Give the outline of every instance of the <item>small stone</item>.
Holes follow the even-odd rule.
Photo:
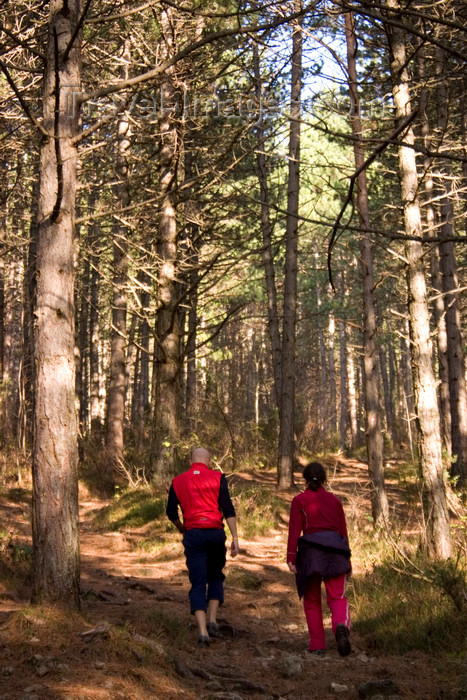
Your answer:
[[[108,689],[113,689],[114,685],[112,681],[110,680],[109,680],[104,683],[104,687]]]
[[[221,691],[223,690],[223,686],[217,681],[211,681],[206,684],[206,688],[207,690],[216,691]]]
[[[360,661],[364,663],[370,662],[368,661],[370,660],[369,658],[365,653],[362,653],[356,658]]]
[[[29,687],[23,689],[24,694],[25,693],[30,693],[41,692],[44,688],[45,687],[39,684],[34,684],[36,685],[28,686]]]
[[[35,665],[39,664],[44,660],[44,656],[40,654],[35,654],[30,658],[31,663],[35,664]]]
[[[96,661],[94,665],[95,667],[95,669],[100,670],[104,669],[105,665],[105,663],[101,661]]]
[[[216,692],[212,693],[207,694],[209,695],[204,696],[205,700],[243,700],[243,696],[239,695],[238,693],[232,692]]]
[[[332,682],[330,687],[330,691],[335,694],[339,694],[341,693],[348,692],[348,686],[333,682]]]
[[[268,655],[259,645],[255,645],[254,648],[254,652],[255,656],[264,658],[265,657]]]
[[[40,641],[40,639],[36,637],[32,637],[30,640],[30,643],[39,643]]]
[[[2,667],[1,674],[2,676],[7,677],[12,675],[14,671],[13,667],[4,667],[3,669]]]
[[[388,698],[391,696],[399,694],[399,689],[395,683],[390,679],[386,679],[379,681],[369,681],[360,686],[358,690],[361,700],[374,699],[374,696],[381,696],[384,698]]]
[[[36,675],[40,677],[44,677],[49,672],[49,668],[45,665],[40,665],[36,670]]]
[[[304,662],[302,658],[298,656],[294,655],[286,655],[282,660],[281,665],[281,669],[282,675],[286,678],[291,678],[300,675],[303,671]]]

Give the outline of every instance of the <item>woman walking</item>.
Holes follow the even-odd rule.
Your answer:
[[[342,657],[351,654],[349,608],[345,593],[346,576],[351,572],[350,555],[346,523],[343,507],[339,499],[323,487],[326,480],[325,468],[319,462],[313,462],[304,467],[303,474],[307,488],[293,499],[291,503],[287,552],[287,561],[290,571],[295,574],[298,594],[302,598],[309,632],[309,651],[314,654],[323,655],[326,649],[321,602],[321,580],[326,588],[327,602],[332,616],[332,628],[336,638],[338,651]]]

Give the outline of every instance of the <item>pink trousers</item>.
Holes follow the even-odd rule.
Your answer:
[[[321,596],[321,576],[313,576],[303,598],[303,604],[309,632],[309,647],[310,651],[326,648],[323,622]],[[345,594],[346,574],[330,579],[324,580],[328,606],[331,612],[332,625],[332,629],[335,635],[337,625],[343,624],[350,629],[350,616],[348,603]]]

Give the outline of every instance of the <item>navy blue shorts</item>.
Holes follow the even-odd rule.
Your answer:
[[[192,615],[197,610],[207,610],[207,602],[212,599],[224,602],[223,582],[225,578],[223,571],[226,561],[226,537],[224,529],[194,529],[187,530],[183,537],[183,542],[191,587],[189,594],[190,604]]]

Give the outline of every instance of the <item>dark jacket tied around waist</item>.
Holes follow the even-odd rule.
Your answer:
[[[334,531],[322,531],[316,533],[303,535],[298,539],[298,544],[296,584],[299,597],[302,598],[308,586],[308,577],[318,575],[325,579],[334,577],[351,572],[350,558],[351,554],[347,539]]]

